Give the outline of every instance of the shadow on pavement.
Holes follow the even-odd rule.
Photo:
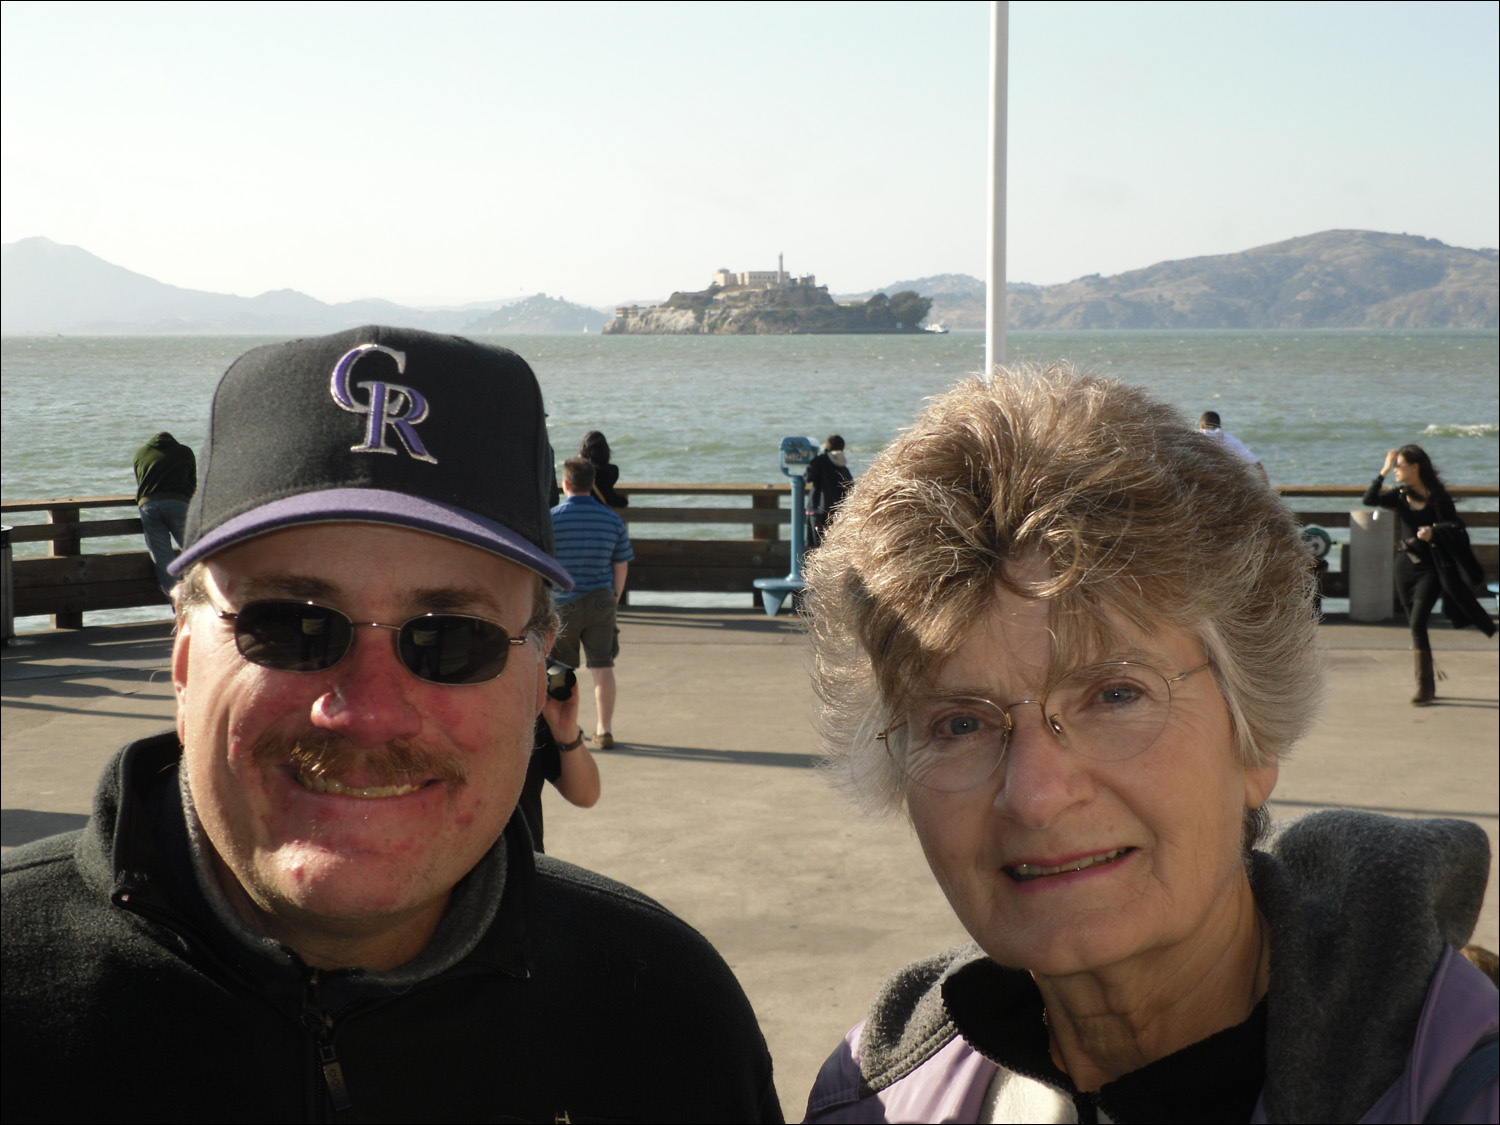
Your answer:
[[[169,667],[172,647],[171,622],[124,626],[103,626],[75,631],[19,635],[0,649],[0,679],[5,681],[98,673],[121,668],[152,669]]]
[[[65,812],[50,812],[28,809],[2,809],[0,813],[0,846],[13,847],[60,833],[82,828],[89,818],[85,815]]]
[[[1282,799],[1272,796],[1268,803],[1272,806],[1281,806],[1310,809],[1323,809],[1346,808],[1395,815],[1406,815],[1422,817],[1443,817],[1476,820],[1496,820],[1496,812],[1412,808],[1355,804],[1306,800]]]
[[[665,607],[627,607],[619,609],[618,623],[639,626],[653,626],[724,633],[748,633],[764,635],[801,635],[806,631],[799,616],[785,613],[772,618],[759,609],[736,611]]]
[[[138,668],[102,666],[86,667],[73,666],[53,668],[41,666],[22,670],[21,675],[7,675],[0,686],[0,693],[7,703],[40,694],[51,696],[83,698],[104,694],[132,694],[139,686],[160,683],[170,687],[170,670],[163,668]],[[78,683],[83,680],[104,682]]]
[[[594,750],[594,755],[602,757],[623,756],[746,765],[754,765],[796,769],[814,769],[821,761],[817,755],[774,752],[723,750],[635,743],[617,742],[611,750]]]
[[[7,707],[19,711],[42,712],[71,715],[77,715],[80,711],[79,707],[60,704],[25,702],[7,698],[5,702]],[[110,717],[131,720],[148,719],[152,717],[150,713],[108,710],[89,708],[87,714],[92,717]],[[172,723],[171,715],[164,715],[161,719],[164,726]],[[119,693],[100,693],[114,695]]]

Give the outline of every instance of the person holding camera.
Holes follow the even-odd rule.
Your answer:
[[[1396,554],[1396,585],[1400,603],[1411,628],[1417,689],[1410,702],[1415,706],[1429,706],[1435,698],[1435,673],[1427,623],[1440,594],[1446,598],[1445,609],[1456,625],[1473,624],[1488,636],[1495,634],[1495,625],[1468,585],[1483,578],[1456,507],[1426,452],[1418,445],[1410,444],[1388,451],[1381,470],[1363,497],[1364,505],[1392,509],[1399,520],[1401,537]],[[1384,477],[1394,470],[1397,488],[1383,490]]]
[[[579,704],[575,669],[565,664],[553,661],[547,668],[548,686],[542,712],[536,722],[533,749],[518,806],[530,830],[535,852],[544,853],[544,825],[542,790],[545,782],[550,782],[569,803],[582,808],[591,808],[599,800],[601,785],[598,768],[586,744],[584,731],[577,718]]]

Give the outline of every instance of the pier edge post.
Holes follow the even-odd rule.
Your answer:
[[[81,519],[81,507],[77,505],[59,505],[48,509],[49,522],[60,530],[64,526],[68,527],[67,532],[58,535],[50,541],[49,555],[53,557],[73,557],[81,554],[81,539],[78,533],[78,526]],[[82,609],[66,609],[53,614],[52,619],[54,629],[80,629],[84,626]]]

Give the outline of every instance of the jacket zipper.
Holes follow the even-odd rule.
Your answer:
[[[327,1091],[328,1101],[335,1112],[348,1109],[352,1104],[332,1039],[333,1019],[322,1011],[320,999],[320,970],[309,969],[299,1022],[314,1039],[322,1080],[322,1088]],[[255,987],[246,981],[238,965],[213,953],[214,945],[201,931],[175,912],[162,910],[135,895],[133,885],[128,884],[111,895],[118,906],[144,919],[164,927],[186,941],[198,954],[208,954],[220,967],[220,971],[250,988]]]
[[[332,1019],[323,1012],[319,994],[320,973],[319,969],[310,969],[304,997],[301,1022],[306,1030],[314,1037],[322,1078],[332,1109],[336,1112],[347,1110],[352,1104],[332,1039]]]

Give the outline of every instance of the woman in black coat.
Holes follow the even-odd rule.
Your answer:
[[[1428,620],[1440,594],[1445,598],[1445,609],[1456,625],[1473,624],[1489,636],[1495,633],[1495,625],[1473,594],[1470,582],[1483,579],[1455,506],[1426,452],[1419,446],[1410,444],[1388,451],[1382,468],[1362,499],[1365,505],[1392,509],[1400,522],[1401,536],[1396,558],[1397,592],[1411,628],[1417,689],[1410,703],[1417,706],[1429,705],[1435,697],[1435,675],[1428,631]],[[1384,477],[1394,470],[1397,484],[1395,489],[1382,489]]]

